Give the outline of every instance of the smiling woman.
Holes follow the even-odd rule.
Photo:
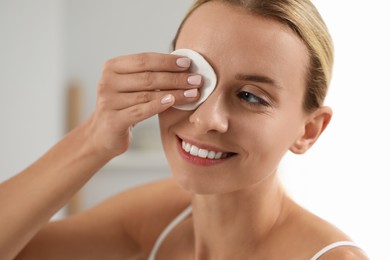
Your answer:
[[[302,155],[316,142],[331,120],[332,110],[322,104],[329,84],[333,57],[330,37],[320,16],[309,0],[269,0],[227,1],[216,0],[196,2],[183,22],[174,41],[174,49],[189,49],[201,54],[213,68],[218,78],[213,92],[195,110],[179,110],[174,107],[198,102],[205,78],[190,69],[192,60],[184,55],[153,53],[145,53],[116,57],[105,63],[98,87],[97,108],[89,118],[28,169],[1,185],[0,190],[1,204],[5,213],[0,216],[0,250],[2,259],[120,259],[138,258],[161,259],[319,259],[368,259],[363,251],[342,231],[298,205],[287,195],[278,178],[278,166],[287,151]],[[174,177],[128,190],[85,212],[63,220],[46,224],[49,218],[108,161],[127,150],[133,142],[131,132],[134,125],[158,113],[163,147]]]

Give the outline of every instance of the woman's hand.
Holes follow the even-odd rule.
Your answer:
[[[126,151],[131,143],[132,139],[131,131],[133,126],[145,119],[162,112],[170,107],[174,104],[180,105],[195,102],[199,97],[199,93],[198,88],[202,85],[202,80],[201,76],[192,74],[187,71],[191,62],[189,58],[167,54],[153,53],[143,53],[132,55],[122,56],[109,60],[104,66],[98,88],[97,105],[96,109],[89,121],[89,129],[94,147],[105,156],[111,158],[120,154]]]
[[[33,243],[29,246],[25,247],[49,220],[51,216],[61,208],[99,169],[115,156],[127,150],[131,142],[131,128],[140,121],[166,110],[174,104],[184,104],[196,101],[199,95],[198,90],[202,82],[201,76],[188,73],[190,62],[188,58],[165,54],[146,53],[120,57],[110,60],[105,64],[98,89],[97,108],[91,117],[81,126],[74,129],[37,161],[23,171],[12,178],[0,184],[0,203],[1,207],[0,222],[0,259],[14,259],[19,254],[26,255],[28,259],[33,258],[38,259],[40,255],[45,254],[40,247]],[[48,235],[44,240],[36,240],[45,243],[50,240],[52,235]]]

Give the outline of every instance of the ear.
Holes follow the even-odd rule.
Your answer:
[[[290,151],[296,154],[302,154],[306,152],[317,140],[321,134],[325,129],[329,123],[333,114],[331,108],[327,107],[320,107],[315,111],[310,114],[309,115],[305,123],[304,130],[298,138],[290,148]]]

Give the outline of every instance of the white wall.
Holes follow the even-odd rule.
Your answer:
[[[63,9],[61,0],[40,0],[32,1],[10,0],[1,0],[0,5],[0,181],[4,180],[23,169],[30,164],[58,140],[63,133],[63,94],[64,89],[63,66],[63,46],[62,42],[63,34]]]
[[[295,198],[306,207],[340,227],[346,232],[367,251],[372,259],[390,259],[388,248],[390,229],[390,202],[390,176],[389,153],[390,145],[389,102],[390,86],[388,78],[390,71],[389,61],[390,57],[390,32],[388,28],[390,17],[383,1],[375,0],[369,2],[365,1],[327,1],[313,0],[327,23],[333,37],[336,51],[334,73],[327,104],[333,108],[334,116],[330,125],[322,137],[309,153],[303,156],[288,155],[282,167],[282,174],[285,184]]]

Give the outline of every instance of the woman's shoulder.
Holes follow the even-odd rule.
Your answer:
[[[112,203],[121,204],[116,207],[123,207],[123,222],[126,232],[132,236],[139,244],[143,252],[150,252],[157,238],[167,225],[186,208],[190,205],[191,199],[191,194],[179,187],[173,179],[169,178],[148,183],[128,190],[118,195],[113,199]]]
[[[175,184],[174,180],[162,180],[129,189],[104,201],[92,208],[59,221],[53,221],[48,224],[33,238],[20,255],[20,259],[56,259],[60,256],[64,259],[84,258],[89,259],[106,259],[108,255],[113,255],[130,257],[147,255],[160,233],[171,220],[190,204],[190,195]]]
[[[308,259],[317,259],[312,257],[321,251],[325,253],[321,257],[321,259],[368,259],[362,250],[357,245],[353,243],[350,237],[335,225],[305,209],[294,202],[294,204],[290,219],[287,223],[287,232],[286,237],[294,244],[294,248],[299,252],[307,252]]]

